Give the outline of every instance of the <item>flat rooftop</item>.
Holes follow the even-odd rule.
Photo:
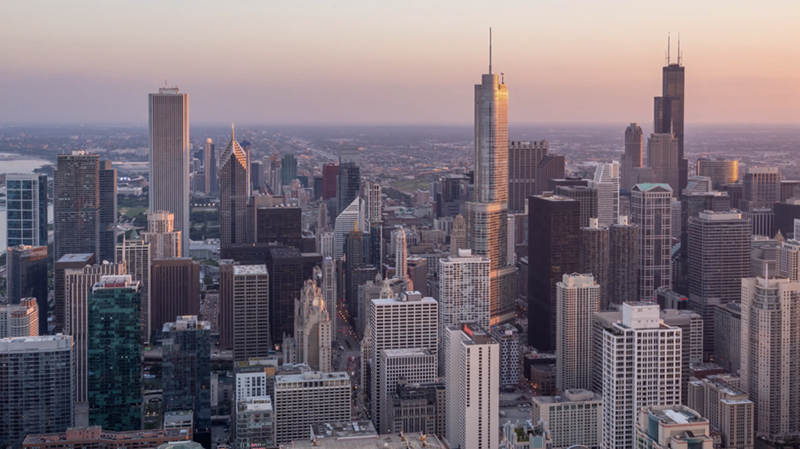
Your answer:
[[[73,254],[66,254],[59,259],[58,262],[82,262],[87,263],[95,255],[91,253],[75,253]]]
[[[189,436],[184,429],[165,429],[143,430],[116,432],[110,431],[103,431],[100,426],[91,426],[93,427],[75,428],[70,428],[65,432],[45,434],[31,434],[27,436],[22,445],[41,444],[45,443],[49,444],[61,442],[94,440],[121,441],[155,439],[188,440]]]
[[[316,372],[305,372],[307,373],[293,374],[276,375],[275,382],[279,383],[298,382],[320,380],[321,381],[351,379],[347,372],[332,372],[328,373]]]
[[[254,275],[267,274],[267,270],[266,265],[234,265],[233,268],[234,275]]]
[[[422,436],[418,433],[410,433],[408,434],[386,434],[347,438],[329,438],[319,439],[316,443],[311,440],[296,440],[286,445],[295,449],[318,448],[320,447],[328,449],[360,449],[397,448],[422,449],[423,447],[436,448],[446,447],[439,438],[434,435],[430,435]]]

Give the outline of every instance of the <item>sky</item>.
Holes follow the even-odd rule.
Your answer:
[[[3,0],[0,9],[0,124],[97,123],[147,124],[147,94],[165,85],[176,85],[190,96],[190,119],[193,124],[472,124],[473,87],[488,70],[488,27],[493,27],[493,70],[504,73],[509,92],[509,119],[512,124],[651,123],[653,96],[659,96],[668,35],[672,35],[672,57],[674,61],[679,33],[686,72],[686,121],[690,123],[800,123],[800,25],[800,2],[793,0],[673,0],[669,1],[577,0],[258,0],[72,1]]]

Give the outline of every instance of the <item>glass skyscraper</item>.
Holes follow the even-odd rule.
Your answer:
[[[47,175],[31,174],[6,174],[7,206],[7,246],[27,245],[32,246],[47,246]]]

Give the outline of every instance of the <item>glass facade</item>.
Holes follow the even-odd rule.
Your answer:
[[[8,220],[7,235],[7,246],[27,245],[36,246],[46,245],[47,239],[47,176],[34,174],[9,174],[6,179],[7,199],[7,216]]]

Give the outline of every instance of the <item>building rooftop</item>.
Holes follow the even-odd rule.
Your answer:
[[[582,389],[572,389],[564,392],[564,395],[550,396],[533,396],[532,400],[540,404],[553,404],[575,402],[602,402],[602,397],[599,395],[591,391]]]
[[[347,372],[333,372],[325,373],[317,371],[310,371],[305,373],[293,374],[288,374],[276,375],[275,379],[275,383],[285,383],[300,382],[312,380],[322,380],[326,381],[331,380],[338,380],[351,379]]]
[[[469,337],[469,340],[464,341],[461,343],[468,345],[477,344],[475,345],[497,344],[495,341],[482,327],[475,323],[464,323],[461,328],[464,333]]]
[[[317,447],[328,447],[328,442],[336,440],[368,437],[377,438],[377,433],[375,428],[371,421],[367,420],[362,420],[353,422],[315,423],[311,425],[311,430],[318,442],[323,444]]]
[[[9,337],[0,339],[0,353],[29,352],[33,351],[56,350],[63,350],[71,348],[72,337],[68,335],[58,334],[51,335],[24,337]]]
[[[24,445],[65,442],[92,440],[104,440],[108,441],[131,440],[142,440],[158,438],[163,439],[186,440],[191,439],[186,429],[163,429],[145,430],[125,431],[121,432],[105,431],[99,426],[92,426],[90,427],[83,427],[69,428],[65,432],[45,434],[32,434],[27,436],[23,442]]]
[[[66,254],[59,259],[58,262],[83,262],[88,264],[91,259],[95,254],[89,253],[76,253],[74,254]]]
[[[210,322],[206,321],[199,321],[197,316],[179,316],[175,322],[169,322],[165,323],[162,329],[162,332],[178,331],[185,330],[211,330]]]
[[[396,298],[388,298],[374,299],[371,301],[377,305],[402,304],[411,302],[415,303],[430,304],[438,304],[434,298],[430,297],[421,297],[421,294],[417,293],[419,295],[419,299],[415,296],[411,296],[403,294]]]
[[[267,270],[266,265],[234,265],[233,268],[234,275],[258,275],[267,274]]]
[[[432,355],[432,353],[429,349],[416,348],[412,349],[385,349],[380,352],[385,353],[387,357],[417,356],[420,355]]]
[[[708,422],[708,420],[699,415],[697,412],[685,406],[679,405],[674,406],[662,406],[644,407],[649,413],[660,421],[667,425],[697,423]]]
[[[265,396],[261,397],[254,397],[247,400],[238,401],[237,406],[238,412],[272,412],[273,410],[271,399],[269,396]]]
[[[301,449],[321,447],[328,449],[378,449],[382,448],[395,449],[420,449],[424,447],[437,448],[442,448],[446,447],[440,439],[434,435],[421,435],[418,433],[410,433],[408,434],[396,434],[368,435],[340,438],[325,438],[318,441],[310,440],[297,440],[287,445],[295,449]]]

